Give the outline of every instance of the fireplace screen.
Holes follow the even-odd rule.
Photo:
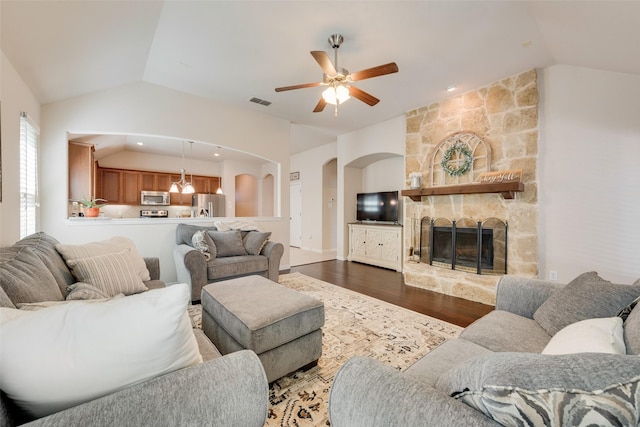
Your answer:
[[[440,218],[433,220],[425,216],[421,221],[420,244],[420,262],[428,263],[432,265],[480,274],[507,274],[507,223],[494,218],[476,222],[470,219],[461,219],[456,221]]]

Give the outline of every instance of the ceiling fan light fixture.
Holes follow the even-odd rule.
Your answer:
[[[343,85],[339,85],[336,87],[332,86],[323,91],[322,96],[326,102],[332,105],[341,104],[350,99],[349,89]]]

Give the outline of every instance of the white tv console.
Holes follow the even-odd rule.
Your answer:
[[[362,222],[362,223],[349,223],[349,248],[348,261],[356,261],[391,269],[402,272],[402,226],[398,224],[382,224]]]

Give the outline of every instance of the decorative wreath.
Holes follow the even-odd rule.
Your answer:
[[[440,165],[447,174],[451,176],[461,176],[469,172],[473,163],[473,155],[467,144],[459,140],[458,140],[453,144],[444,152]],[[463,157],[464,161],[459,167],[452,167],[448,164],[451,158],[454,153],[458,153],[458,156]]]

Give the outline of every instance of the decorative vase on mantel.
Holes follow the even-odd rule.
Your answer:
[[[410,174],[410,188],[413,189],[420,189],[422,186],[422,175],[414,172]]]

